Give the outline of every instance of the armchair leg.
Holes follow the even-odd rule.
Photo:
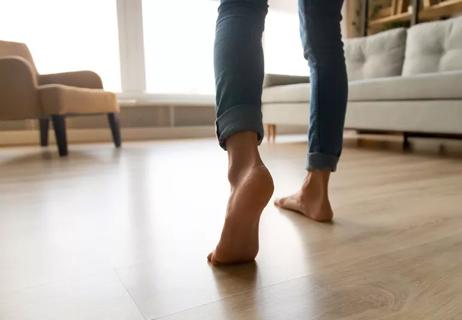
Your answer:
[[[47,146],[48,146],[49,128],[49,118],[42,118],[40,119],[39,120],[40,138],[40,145],[44,147]]]
[[[108,120],[110,127],[115,147],[118,148],[120,147],[122,142],[121,139],[120,124],[119,115],[116,113],[108,113]]]
[[[67,155],[68,153],[67,143],[66,130],[65,117],[62,115],[52,115],[51,117],[55,134],[57,146],[58,146],[59,155],[62,157]]]

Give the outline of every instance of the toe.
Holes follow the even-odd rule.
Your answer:
[[[279,208],[285,210],[294,211],[298,213],[303,213],[303,208],[299,201],[298,201],[292,196],[288,196],[290,197],[281,198],[275,202],[275,205]]]
[[[208,262],[212,264],[214,266],[218,266],[222,264],[223,263],[221,263],[216,259],[215,255],[215,251],[214,251],[210,253],[207,257]]]
[[[278,207],[282,207],[284,202],[284,199],[286,198],[279,198],[274,201],[274,205]]]
[[[207,258],[209,263],[213,266],[219,266],[224,265],[227,263],[223,263],[217,260],[215,256],[215,251],[209,254]]]

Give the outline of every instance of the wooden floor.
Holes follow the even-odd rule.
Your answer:
[[[68,159],[59,159],[53,146],[44,150],[34,147],[0,149],[0,320],[93,319],[198,319],[202,320],[237,319],[349,319],[403,319],[430,320],[462,319],[462,158],[460,141],[441,146],[435,142],[410,152],[402,152],[398,142],[388,141],[357,140],[353,137],[347,140],[340,166],[331,183],[331,198],[336,217],[334,224],[318,224],[293,213],[280,211],[271,205],[265,209],[261,229],[261,251],[255,264],[217,269],[207,264],[206,257],[218,238],[223,219],[228,189],[226,182],[226,154],[218,149],[214,139],[128,143],[119,152],[109,144],[71,145]],[[272,145],[262,144],[263,156],[275,179],[277,197],[294,191],[303,179],[306,143],[296,137]]]

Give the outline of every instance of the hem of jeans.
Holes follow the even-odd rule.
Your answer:
[[[307,162],[306,166],[306,170],[310,171],[321,170],[328,170],[332,172],[335,172],[336,170],[339,157],[335,155],[321,153],[317,152],[313,152],[308,154]]]
[[[262,120],[262,116],[261,107],[254,105],[243,104],[241,105],[237,105],[232,107],[223,113],[216,121],[216,132],[220,146],[226,151],[226,140],[231,136],[239,132],[248,131],[252,131],[257,133],[258,145],[262,142],[264,135]]]

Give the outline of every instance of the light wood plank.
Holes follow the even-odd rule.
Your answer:
[[[458,319],[462,314],[459,294],[462,289],[462,253],[462,233],[458,235],[444,238],[438,241],[361,260],[349,265],[340,265],[322,270],[315,274],[291,280],[257,290],[246,292],[212,303],[166,317],[160,318],[164,320],[197,319],[230,319],[229,314],[235,319],[356,319]]]
[[[459,141],[447,141],[412,139],[413,152],[402,152],[398,138],[361,136],[361,143],[357,147],[357,136],[347,137],[338,172],[332,176],[331,198],[336,216],[334,224],[314,223],[296,214],[278,210],[270,204],[264,211],[261,228],[261,249],[256,264],[224,269],[213,268],[206,263],[205,257],[218,238],[223,219],[228,191],[226,180],[226,154],[218,148],[214,139],[128,143],[118,152],[109,144],[76,145],[68,159],[59,159],[52,147],[42,151],[37,148],[2,148],[0,155],[0,298],[0,317],[25,318],[35,310],[45,319],[60,316],[63,310],[73,312],[83,306],[89,309],[88,317],[104,314],[113,315],[122,300],[128,319],[138,317],[133,306],[147,319],[369,319],[436,319],[458,319],[462,308],[460,273],[462,233],[462,147]],[[262,156],[273,174],[276,185],[275,197],[294,191],[303,179],[306,149],[305,138],[279,136],[278,143],[262,144]],[[63,300],[65,309],[54,309],[53,302],[73,288],[81,288]],[[114,290],[115,294],[104,301],[104,312],[99,314],[102,299],[108,290]],[[105,276],[114,272],[118,275],[108,280]],[[91,295],[86,293],[89,287],[95,292]],[[37,297],[37,303],[30,301],[31,297]],[[29,305],[26,311],[20,308]]]

